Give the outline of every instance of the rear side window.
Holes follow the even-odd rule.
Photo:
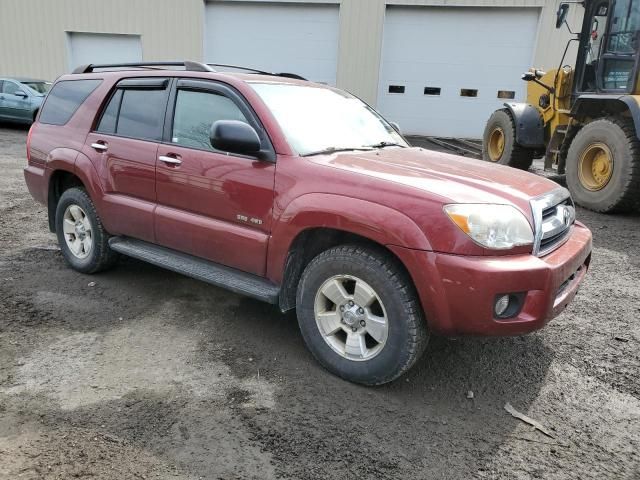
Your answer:
[[[39,119],[40,123],[58,125],[62,125],[66,124],[85,100],[97,87],[103,81],[99,79],[89,79],[87,80],[71,80],[61,81],[55,84],[51,90],[43,107]]]
[[[96,130],[103,133],[147,140],[161,141],[167,97],[167,88],[146,88],[140,85],[130,88],[117,88],[103,112]]]

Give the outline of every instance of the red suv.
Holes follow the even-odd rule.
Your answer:
[[[393,126],[362,101],[340,90],[302,80],[286,74],[222,73],[195,62],[88,66],[56,80],[28,137],[26,179],[32,197],[48,206],[50,229],[57,234],[65,260],[79,272],[92,273],[110,268],[121,253],[276,305],[283,311],[296,309],[302,335],[314,356],[330,371],[350,381],[373,385],[389,382],[408,370],[423,353],[430,333],[446,335],[519,335],[539,328],[562,311],[574,297],[590,263],[591,232],[575,219],[575,209],[567,190],[546,179],[519,170],[411,147]]]

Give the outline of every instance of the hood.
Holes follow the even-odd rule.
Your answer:
[[[441,197],[442,203],[481,203],[512,204],[518,207],[525,213],[530,214],[529,201],[533,198],[558,188],[557,183],[531,173],[504,166],[458,156],[416,148],[388,148],[367,152],[349,152],[323,156],[313,157],[313,161],[344,170],[385,180],[424,191],[424,192]]]

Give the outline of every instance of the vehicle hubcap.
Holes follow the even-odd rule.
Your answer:
[[[588,146],[580,157],[578,168],[579,179],[581,183],[587,190],[594,191],[602,190],[609,182],[612,176],[614,167],[613,156],[608,146],[604,143],[598,142]]]
[[[489,138],[488,146],[488,150],[489,156],[491,161],[495,162],[499,161],[502,156],[504,152],[505,142],[505,138],[504,131],[499,127],[495,127],[491,132]]]
[[[63,220],[63,232],[66,244],[69,249],[74,256],[81,259],[85,258],[90,254],[93,244],[92,229],[89,219],[83,209],[77,205],[69,205],[64,213]]]
[[[387,340],[388,334],[388,322],[385,309],[379,296],[367,283],[357,277],[346,275],[336,275],[325,281],[317,292],[314,305],[314,313],[317,326],[325,341],[334,351],[344,358],[355,361],[369,360],[381,352]]]

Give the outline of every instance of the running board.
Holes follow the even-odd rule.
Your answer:
[[[205,282],[244,295],[269,303],[277,304],[279,296],[279,287],[264,278],[170,249],[142,241],[126,237],[114,237],[109,240],[109,246],[114,250],[120,253],[152,264]]]

